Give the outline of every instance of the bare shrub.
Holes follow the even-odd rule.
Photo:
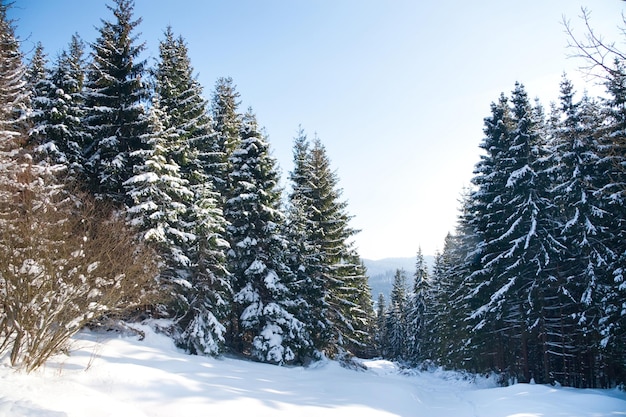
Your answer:
[[[103,316],[118,316],[145,305],[153,303],[158,292],[156,286],[157,264],[154,252],[136,240],[135,235],[109,207],[83,195],[79,197],[56,187],[47,186],[42,176],[34,175],[32,166],[18,171],[14,181],[0,182],[0,355],[8,355],[12,366],[30,371],[40,366],[52,355],[61,351],[70,337],[86,324]]]

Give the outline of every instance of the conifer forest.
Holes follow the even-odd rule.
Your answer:
[[[418,250],[413,271],[397,270],[390,299],[370,293],[367,272],[352,241],[356,233],[337,176],[322,140],[300,129],[293,141],[293,169],[283,190],[279,166],[271,153],[269,140],[252,108],[242,109],[234,79],[218,78],[208,95],[196,79],[185,40],[170,27],[164,28],[154,64],[142,58],[146,47],[139,37],[141,18],[133,15],[133,0],[112,0],[99,24],[97,39],[86,41],[74,34],[64,51],[51,61],[41,42],[27,57],[21,49],[7,3],[0,2],[0,350],[16,368],[33,370],[64,348],[69,338],[84,327],[120,328],[127,322],[150,320],[191,355],[234,355],[278,365],[311,363],[325,356],[347,362],[352,357],[384,357],[412,367],[439,366],[482,374],[497,373],[503,385],[517,381],[580,387],[612,387],[626,384],[626,53],[596,37],[570,38],[580,60],[598,74],[607,93],[593,98],[563,75],[558,99],[546,108],[531,99],[522,82],[512,83],[512,91],[495,97],[484,123],[480,160],[476,162],[471,187],[464,191],[456,229],[448,235],[432,269]]]

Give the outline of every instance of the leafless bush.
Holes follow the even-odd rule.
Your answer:
[[[32,169],[22,169],[14,182],[0,182],[0,355],[8,355],[12,365],[30,371],[40,366],[52,355],[62,350],[69,338],[89,322],[104,316],[123,315],[133,309],[152,303],[157,293],[154,280],[157,273],[156,258],[151,250],[138,242],[122,220],[115,217],[112,210],[101,203],[84,196],[80,197],[46,185],[44,179],[34,174]]]

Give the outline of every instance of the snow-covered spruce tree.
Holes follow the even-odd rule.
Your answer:
[[[341,190],[337,188],[339,177],[330,169],[330,161],[320,140],[316,139],[311,150],[311,156],[313,195],[313,221],[318,225],[314,230],[319,234],[311,236],[320,249],[322,264],[322,278],[325,284],[325,296],[327,305],[326,316],[330,331],[326,340],[326,353],[343,355],[346,351],[357,354],[369,348],[370,339],[368,332],[373,315],[373,308],[371,304],[371,292],[365,270],[353,245],[352,238],[358,231],[349,226],[350,216],[346,211],[347,203],[341,200]]]
[[[407,279],[405,270],[396,270],[389,304],[385,313],[386,317],[385,324],[385,339],[386,343],[383,352],[383,356],[393,360],[406,360],[407,328]]]
[[[594,192],[601,180],[597,171],[597,164],[600,159],[596,135],[601,124],[599,108],[586,94],[579,103],[574,101],[574,91],[572,83],[564,77],[561,86],[559,116],[552,137],[553,179],[552,197],[557,207],[560,230],[559,238],[564,247],[557,266],[542,290],[545,301],[543,308],[545,332],[541,335],[546,346],[546,370],[553,379],[570,386],[584,386],[589,384],[588,376],[594,372],[593,365],[598,355],[600,309],[602,294],[601,287],[607,276],[607,268],[614,256],[607,244],[606,237],[608,232],[606,220],[608,214],[602,207],[602,202]]]
[[[164,33],[165,38],[159,43],[159,57],[156,67],[153,71],[155,82],[155,89],[160,98],[161,107],[168,117],[164,125],[165,129],[174,129],[177,134],[177,142],[170,144],[176,160],[189,180],[193,182],[204,182],[205,178],[193,178],[199,173],[194,170],[206,171],[206,166],[197,167],[194,161],[201,148],[206,154],[208,147],[214,140],[211,134],[211,121],[208,113],[207,102],[203,97],[202,87],[194,76],[193,71],[186,44],[182,37],[175,37],[171,27],[167,27]]]
[[[239,95],[231,77],[217,79],[210,107],[213,125],[212,126],[214,137],[212,141],[213,147],[210,154],[206,155],[210,160],[211,175],[214,179],[215,188],[218,193],[224,195],[230,192],[229,187],[230,157],[238,145],[240,138],[240,133],[242,122],[242,115],[238,112],[239,100]]]
[[[508,146],[503,149],[498,172],[506,175],[507,181],[498,198],[502,208],[496,223],[501,234],[491,239],[486,239],[481,253],[482,267],[475,274],[474,286],[472,296],[482,303],[469,317],[475,324],[475,332],[496,341],[487,352],[478,353],[496,358],[495,368],[522,380],[544,377],[542,360],[535,360],[542,355],[540,344],[535,341],[541,325],[541,290],[553,266],[550,262],[555,259],[561,248],[554,235],[553,210],[547,191],[549,187],[548,177],[545,173],[543,141],[536,112],[531,106],[522,84],[517,84],[511,99],[512,128],[508,134]]]
[[[606,365],[602,372],[605,386],[626,382],[626,216],[626,62],[622,52],[615,59],[613,67],[608,72],[606,86],[608,97],[604,104],[606,129],[603,129],[599,139],[601,157],[597,165],[599,178],[606,180],[594,193],[603,201],[603,208],[608,214],[605,218],[610,233],[607,237],[607,244],[614,253],[614,257],[608,266],[609,275],[602,283],[602,314],[600,331],[603,337],[601,343],[606,360]]]
[[[63,51],[57,58],[51,70],[36,70],[43,64],[36,64],[37,60],[43,63],[42,57],[35,59],[42,53],[38,46],[32,61],[29,80],[33,92],[31,101],[33,109],[30,119],[32,124],[29,143],[33,147],[38,159],[44,159],[49,163],[55,165],[63,165],[66,169],[65,176],[67,181],[78,185],[84,183],[84,166],[83,149],[86,132],[81,122],[84,112],[84,98],[83,93],[84,71],[83,45],[78,35],[74,35],[69,46],[69,51]],[[35,75],[40,72],[40,76]]]
[[[144,102],[149,94],[145,78],[145,61],[139,60],[139,56],[144,49],[144,44],[136,44],[137,38],[132,34],[142,19],[133,20],[133,12],[134,4],[132,0],[114,0],[115,7],[106,5],[115,17],[112,21],[102,20],[98,38],[92,45],[91,62],[88,69],[85,87],[86,111],[85,120],[87,124],[90,137],[85,149],[86,167],[92,192],[98,196],[108,199],[118,204],[132,204],[129,197],[125,195],[123,183],[133,175],[133,166],[139,163],[137,151],[146,148],[141,138],[148,130],[148,118],[144,108]]]
[[[502,220],[504,203],[502,193],[506,186],[509,173],[501,169],[504,165],[503,158],[509,145],[509,134],[514,127],[508,98],[502,93],[496,102],[491,103],[491,115],[484,119],[484,138],[479,146],[484,152],[476,165],[472,181],[474,188],[467,197],[463,212],[459,220],[459,227],[461,231],[454,240],[475,242],[475,249],[469,249],[465,257],[457,260],[459,264],[453,266],[448,261],[441,271],[445,277],[444,282],[455,281],[449,278],[453,274],[452,270],[462,269],[461,274],[465,283],[457,289],[445,284],[445,293],[438,292],[447,301],[440,304],[444,309],[448,309],[447,304],[454,300],[468,304],[469,311],[463,312],[469,315],[489,300],[489,293],[478,293],[483,286],[489,285],[492,279],[492,273],[482,268],[482,262],[487,250],[486,246],[490,241],[489,251],[493,251],[498,240],[505,232]],[[495,355],[487,356],[479,354],[467,355],[472,358],[470,366],[476,369],[490,369],[501,365],[494,365]],[[471,345],[474,350],[479,351],[485,346],[496,346],[487,331],[472,335]],[[451,327],[447,327],[443,337],[447,340],[446,344],[438,344],[437,358],[443,358],[446,350],[450,348],[448,344],[451,334]],[[455,322],[452,318],[449,325],[454,326],[467,321]],[[448,291],[458,291],[459,297],[455,297]],[[468,333],[459,333],[459,340],[462,334],[469,339]],[[442,338],[437,334],[435,338]],[[444,251],[448,256],[449,252]]]
[[[565,25],[570,39],[570,44],[576,55],[584,59],[588,68],[604,78],[608,97],[603,101],[602,112],[603,126],[598,133],[599,153],[600,159],[597,164],[598,178],[601,186],[593,192],[602,202],[602,208],[609,214],[603,217],[608,227],[608,239],[606,244],[616,255],[607,267],[609,274],[600,284],[602,311],[600,321],[601,343],[600,358],[603,366],[599,366],[596,382],[600,385],[610,386],[616,384],[624,384],[626,380],[626,303],[626,278],[624,274],[626,262],[626,236],[624,199],[626,198],[626,165],[624,161],[626,144],[626,53],[619,49],[618,42],[608,42],[592,29],[590,13],[584,9],[581,18],[587,30],[583,38],[577,39],[568,21]],[[626,21],[622,18],[622,35]]]
[[[49,113],[46,118],[45,133],[43,141],[37,150],[39,154],[44,155],[50,163],[65,165],[67,170],[67,181],[84,187],[85,179],[85,161],[83,153],[87,133],[82,121],[85,113],[84,104],[84,92],[83,88],[85,77],[84,43],[76,33],[72,38],[67,51],[62,51],[56,60],[51,71],[50,79],[54,89],[50,97]]]
[[[332,356],[349,352],[367,354],[368,344],[372,343],[368,334],[374,317],[370,291],[364,269],[350,239],[358,232],[349,227],[350,216],[346,212],[346,203],[340,201],[341,191],[337,189],[338,178],[331,168],[325,149],[318,138],[310,147],[301,131],[295,144],[294,157],[295,167],[292,175],[293,191],[290,197],[290,203],[301,217],[300,223],[308,225],[301,229],[303,234],[300,238],[307,253],[304,268],[309,280],[302,293],[311,311],[309,323],[312,329],[312,336],[315,348]]]
[[[476,337],[480,334],[473,333],[473,322],[466,320],[483,301],[473,296],[475,272],[481,268],[481,246],[484,241],[484,234],[477,229],[475,222],[479,207],[484,201],[478,203],[474,200],[475,194],[469,190],[465,190],[460,199],[461,206],[457,225],[454,234],[450,234],[446,237],[440,259],[436,263],[436,274],[440,277],[433,285],[433,304],[440,306],[429,311],[427,315],[430,321],[439,323],[443,321],[443,336],[447,343],[438,345],[440,350],[436,356],[442,364],[451,367],[468,369],[472,371],[480,369],[492,369],[485,363],[490,363],[492,358],[487,359],[471,354],[473,347],[489,344],[489,339]],[[426,325],[434,339],[438,340],[440,331]],[[439,311],[444,311],[447,318],[433,317]]]
[[[19,42],[15,35],[15,29],[12,21],[8,19],[7,11],[10,6],[0,1],[0,136],[0,150],[14,149],[14,143],[21,134],[26,133],[26,126],[25,121],[29,105],[29,90],[25,85],[26,68],[24,64]]]
[[[467,347],[470,333],[465,320],[468,314],[467,302],[463,299],[465,295],[463,281],[465,269],[464,258],[463,236],[448,234],[445,239],[443,250],[436,255],[432,275],[429,280],[429,290],[426,294],[428,303],[423,320],[423,330],[420,347],[422,352],[421,356],[425,359],[432,360],[436,364],[450,368],[465,368],[468,354]]]
[[[30,111],[29,106],[30,88],[27,83],[27,68],[24,64],[19,41],[15,35],[15,28],[12,21],[8,18],[7,13],[9,6],[4,2],[0,2],[0,171],[5,175],[1,177],[3,189],[12,185],[18,176],[15,161],[26,140],[27,132],[25,128],[25,119]]]
[[[510,133],[513,129],[513,122],[508,98],[502,93],[497,102],[491,103],[491,115],[484,119],[484,138],[479,146],[484,152],[476,165],[472,182],[474,186],[467,199],[459,224],[462,231],[457,238],[475,241],[475,249],[468,252],[466,258],[457,260],[466,274],[463,285],[458,288],[460,300],[468,304],[469,311],[463,312],[468,316],[490,300],[489,291],[482,292],[483,287],[491,285],[494,272],[483,268],[483,260],[488,251],[494,251],[497,239],[505,233],[503,222],[504,203],[503,196],[509,174],[503,168],[505,151],[509,148]],[[445,261],[439,258],[435,264],[434,283],[436,289],[437,311],[449,311],[449,306],[455,298],[451,293],[457,290],[449,285],[455,264],[450,255],[453,245],[453,239],[450,235],[441,257],[445,255]],[[444,313],[437,318],[433,329],[436,342],[434,348],[434,357],[439,360],[445,358],[446,353],[454,339],[451,332],[455,321],[450,315]],[[497,355],[483,355],[479,353],[467,354],[471,359],[467,365],[471,369],[503,369],[501,357]],[[503,350],[498,341],[486,330],[472,334],[470,347],[472,352],[480,352],[489,348]],[[480,328],[492,323],[485,321]],[[443,316],[451,320],[441,320]],[[465,334],[466,341],[470,335]]]
[[[303,303],[299,315],[311,337],[313,348],[319,352],[323,347],[322,342],[327,331],[327,325],[325,313],[328,306],[325,297],[325,285],[322,278],[322,267],[319,242],[314,241],[310,238],[313,232],[319,225],[312,221],[312,198],[310,154],[309,144],[305,132],[300,128],[297,136],[294,140],[293,152],[294,168],[290,174],[291,186],[285,233],[289,245],[288,252],[288,260],[290,268],[296,276],[297,289]]]
[[[417,363],[429,358],[425,356],[424,342],[426,335],[426,324],[427,308],[431,307],[430,303],[431,293],[429,271],[420,247],[416,256],[416,267],[413,287],[407,298],[406,321],[407,328],[406,341],[406,360]]]
[[[191,185],[194,196],[193,204],[187,212],[189,215],[187,219],[193,225],[196,238],[194,246],[189,254],[192,261],[191,268],[191,286],[186,293],[189,307],[187,315],[181,317],[177,324],[182,331],[178,340],[179,344],[193,353],[217,355],[223,351],[226,341],[227,326],[232,307],[232,286],[227,268],[226,252],[229,246],[226,240],[226,224],[219,203],[219,197],[213,190],[210,183]]]
[[[43,46],[40,41],[36,46],[26,72],[26,79],[30,94],[29,133],[28,145],[32,147],[42,144],[46,135],[46,120],[51,111],[50,102],[50,98],[54,91],[54,87],[50,79],[50,73],[47,67],[47,58]]]
[[[379,293],[376,306],[375,330],[373,344],[374,342],[374,350],[378,356],[382,356],[387,342],[385,336],[385,319],[386,303],[385,298],[383,293]]]
[[[288,267],[285,256],[287,245],[281,232],[284,216],[281,211],[281,192],[278,186],[279,177],[275,161],[270,155],[268,142],[260,132],[254,115],[248,110],[242,121],[241,138],[229,161],[232,168],[229,177],[231,188],[226,200],[224,215],[228,222],[227,231],[231,249],[228,253],[230,269],[233,275],[235,322],[233,348],[243,354],[264,362],[280,364],[303,360],[299,354],[311,344],[304,325],[295,315],[295,307],[299,307],[298,301],[292,299],[292,288],[294,284],[294,275]]]
[[[169,157],[180,166],[180,174],[188,183],[188,188],[193,194],[193,198],[184,202],[187,206],[184,221],[193,231],[195,238],[193,246],[188,247],[186,255],[190,261],[190,285],[184,292],[187,308],[177,323],[180,328],[179,344],[195,353],[216,354],[221,352],[225,339],[225,327],[230,311],[232,291],[226,266],[226,252],[228,245],[225,239],[225,225],[221,205],[221,199],[212,186],[217,181],[213,178],[214,142],[206,101],[202,96],[202,88],[194,76],[186,45],[182,37],[175,37],[169,26],[159,47],[159,60],[154,71],[156,93],[160,98],[160,104],[166,116],[162,121],[165,130],[169,132],[164,143]]]
[[[47,94],[47,89],[43,89],[40,83],[44,82],[49,83],[49,72],[47,66],[48,62],[46,52],[45,54],[44,47],[40,41],[36,45],[26,71],[26,79],[28,87],[31,91],[31,100],[36,96],[38,90],[45,91]]]
[[[128,156],[140,162],[133,167],[135,175],[124,182],[125,192],[132,200],[133,204],[126,211],[129,223],[141,231],[143,240],[152,244],[163,259],[163,267],[161,273],[162,284],[167,287],[180,286],[189,286],[190,269],[191,261],[187,255],[195,237],[189,226],[183,219],[193,195],[188,187],[188,182],[181,177],[179,166],[172,160],[166,145],[168,136],[172,132],[164,130],[160,120],[167,119],[159,105],[158,100],[154,100],[151,110],[151,131],[141,139],[149,145],[149,149],[135,151]],[[174,294],[178,294],[176,290],[171,290]]]

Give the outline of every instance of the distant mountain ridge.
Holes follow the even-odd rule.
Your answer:
[[[377,301],[379,293],[382,293],[388,302],[390,295],[396,270],[400,269],[405,271],[407,278],[407,286],[409,290],[413,285],[413,279],[415,272],[416,257],[399,257],[397,258],[387,258],[376,260],[363,259],[363,263],[367,269],[367,273],[369,278],[369,283],[374,301]],[[424,258],[430,272],[434,263],[434,256],[426,255]]]

